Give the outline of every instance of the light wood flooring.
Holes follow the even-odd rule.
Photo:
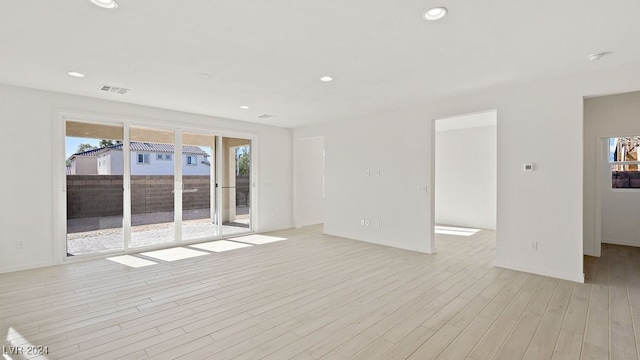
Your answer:
[[[202,255],[187,259],[162,261],[146,256],[156,264],[135,268],[104,259],[0,275],[0,340],[4,347],[48,346],[50,359],[311,359],[637,359],[639,338],[636,330],[640,324],[640,249],[605,244],[602,258],[585,258],[586,285],[493,267],[495,233],[487,230],[470,237],[438,235],[438,254],[428,255],[323,235],[318,226],[269,234],[288,239],[216,253],[194,248],[168,256]],[[25,359],[31,356],[5,354],[5,359]]]

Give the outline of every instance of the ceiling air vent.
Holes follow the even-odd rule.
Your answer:
[[[100,90],[112,93],[122,94],[126,94],[130,89],[119,87],[107,85],[102,85]]]
[[[275,115],[265,114],[261,115],[257,117],[261,119],[266,119],[274,117],[276,117]]]

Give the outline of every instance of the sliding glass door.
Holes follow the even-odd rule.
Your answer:
[[[66,159],[65,163],[66,173],[66,246],[67,256],[118,251],[124,250],[123,211],[123,180],[124,168],[121,151],[125,127],[121,124],[102,124],[73,121],[67,121],[65,143]]]
[[[216,197],[215,176],[217,162],[215,161],[216,136],[183,131],[182,136],[183,167],[182,174],[182,241],[210,238],[220,235],[215,212]]]
[[[165,244],[175,241],[176,237],[175,228],[176,180],[175,171],[176,165],[175,136],[175,131],[131,126],[130,131],[129,154],[127,158],[130,166],[131,232],[131,247],[142,247]]]
[[[219,182],[221,190],[221,200],[219,206],[222,225],[222,235],[227,235],[245,232],[250,229],[250,208],[251,188],[250,183],[251,155],[251,141],[247,139],[222,137],[220,146],[221,164],[219,171]]]
[[[67,175],[66,179],[67,221],[67,256],[97,253],[126,251],[130,249],[165,246],[169,244],[219,238],[251,231],[251,140],[221,136],[194,131],[123,124],[104,124],[74,121],[66,121]]]

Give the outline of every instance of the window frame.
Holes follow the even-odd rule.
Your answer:
[[[612,158],[611,146],[610,144],[612,139],[629,138],[639,137],[636,135],[631,136],[626,136],[608,137],[607,163],[608,167],[610,176],[609,175],[610,181],[609,190],[614,191],[640,191],[640,187],[614,187],[614,180],[613,176],[614,172],[626,171],[624,170],[613,170],[617,166],[636,165],[639,170],[634,170],[640,173],[640,159],[633,161],[617,161]]]
[[[143,153],[141,152],[136,154],[136,164],[141,165],[150,165],[150,153]],[[142,163],[140,160],[140,156],[142,156]],[[146,163],[145,161],[146,158]]]

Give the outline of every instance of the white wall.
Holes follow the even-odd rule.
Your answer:
[[[497,200],[496,175],[497,154],[496,147],[496,140],[497,129],[496,125],[475,127],[471,118],[469,127],[438,131],[439,124],[456,120],[448,119],[438,120],[436,125],[435,146],[435,223],[496,230],[496,206]],[[494,120],[496,112],[492,112]]]
[[[173,111],[4,85],[0,85],[0,130],[4,140],[0,142],[0,151],[13,157],[20,157],[26,144],[33,144],[40,152],[34,154],[38,167],[31,161],[12,161],[10,175],[1,176],[0,189],[1,208],[0,225],[0,272],[57,264],[62,259],[64,239],[60,239],[54,231],[54,218],[65,217],[60,212],[61,207],[53,201],[62,194],[61,180],[64,176],[64,138],[53,138],[57,128],[61,133],[64,127],[60,122],[59,111],[93,114],[99,118],[135,119],[148,122],[175,126],[183,126],[220,131],[221,135],[247,133],[258,135],[254,148],[259,166],[256,181],[258,221],[254,223],[257,231],[267,231],[292,227],[292,153],[291,130]],[[16,249],[17,240],[24,240],[24,249]],[[54,158],[61,158],[61,163],[54,163]],[[60,179],[53,175],[61,173]]]
[[[500,117],[497,128],[498,167],[497,234],[496,266],[578,281],[583,280],[583,146],[583,96],[627,91],[640,89],[639,63],[604,69],[605,64],[600,63],[593,66],[604,68],[587,73],[569,75],[528,83],[512,84],[458,96],[427,100],[418,106],[296,129],[294,139],[316,136],[325,136],[326,168],[325,233],[397,247],[422,251],[432,250],[432,131],[433,119],[496,108]],[[364,216],[382,221],[380,229],[359,226],[359,220]],[[381,170],[381,177],[366,177],[365,169]],[[521,169],[524,163],[533,163],[537,171],[526,173]],[[429,184],[428,193],[417,192],[417,187]],[[537,251],[529,250],[528,243],[537,240]]]
[[[314,137],[312,138],[300,139],[296,142],[294,155],[295,163],[294,169],[295,173],[295,225],[297,227],[323,223],[324,221],[324,137]]]
[[[114,175],[123,175],[124,171],[123,151],[119,150],[114,150],[104,154],[106,160],[105,169],[105,174]]]
[[[71,167],[72,169],[71,173],[75,175],[94,175],[98,173],[98,170],[95,156],[76,156],[71,163]]]
[[[210,175],[211,171],[211,165],[207,165],[202,163],[207,158],[203,155],[191,155],[193,156],[197,156],[197,160],[195,165],[187,165],[187,155],[182,154],[182,169],[183,175]],[[172,160],[168,161],[166,160],[162,160],[163,162],[170,163],[173,167],[173,160],[175,157],[173,155]],[[160,160],[156,160],[156,162],[160,162]],[[155,153],[153,156],[155,157]]]
[[[603,152],[600,143],[603,138],[631,135],[640,135],[640,91],[622,94],[590,98],[584,100],[584,199],[585,206],[584,217],[585,234],[590,234],[590,238],[585,237],[585,254],[600,256],[600,244],[597,240],[596,232],[600,230],[601,242],[635,246],[640,246],[640,233],[637,228],[640,221],[640,190],[611,189],[611,176],[605,160],[601,156]],[[597,176],[602,180],[599,181],[600,199],[596,190]]]

